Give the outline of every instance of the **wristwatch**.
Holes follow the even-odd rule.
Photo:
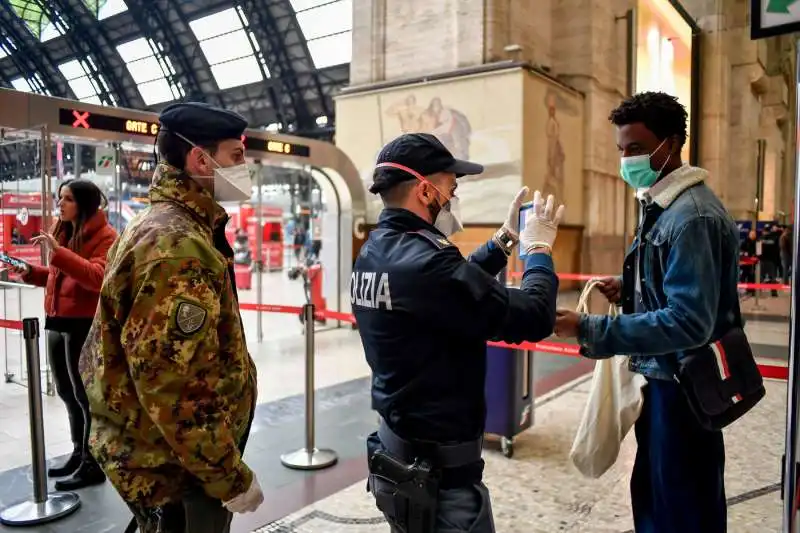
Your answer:
[[[505,227],[501,227],[495,234],[492,239],[499,248],[509,257],[512,252],[513,248],[519,243],[519,237]]]

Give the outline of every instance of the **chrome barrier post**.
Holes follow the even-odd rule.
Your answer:
[[[761,282],[761,261],[759,260],[755,266],[755,281],[756,285],[755,294],[755,302],[753,310],[759,311],[763,311],[766,309],[760,305],[760,294],[761,290],[759,286],[760,286]]]
[[[77,494],[70,492],[56,492],[48,494],[46,475],[46,467],[41,386],[39,339],[39,322],[37,318],[24,318],[23,323],[23,334],[25,342],[27,363],[29,414],[32,454],[33,498],[7,508],[0,511],[0,523],[11,526],[24,526],[41,524],[54,521],[71,514],[79,508],[81,501]]]
[[[264,169],[259,161],[256,175],[258,195],[256,223],[257,228],[255,245],[257,249],[257,256],[256,269],[257,273],[256,284],[257,297],[256,300],[259,307],[256,313],[257,327],[257,339],[258,343],[263,343],[263,323],[262,319],[263,291],[263,276],[265,268],[263,258],[263,175]]]
[[[315,403],[314,368],[314,343],[315,309],[313,304],[307,302],[303,308],[303,315],[305,331],[305,355],[306,359],[305,400],[305,447],[293,452],[286,453],[281,456],[281,463],[288,468],[302,470],[317,470],[326,468],[335,464],[339,460],[335,451],[328,449],[318,449],[315,445]]]
[[[800,309],[798,277],[795,273],[800,260],[800,234],[797,230],[797,217],[800,212],[800,139],[795,138],[795,189],[793,247],[793,274],[791,278],[791,301],[790,322],[789,363],[787,394],[787,410],[785,439],[785,454],[783,458],[782,479],[783,518],[782,532],[787,533],[799,533],[800,523],[797,516],[798,502],[798,458],[800,456],[800,435],[798,435],[800,399],[800,366],[797,359],[800,348],[800,337],[797,332],[800,327],[800,317],[797,313]],[[800,38],[796,42],[796,96],[797,100],[796,111],[796,125],[800,123]]]

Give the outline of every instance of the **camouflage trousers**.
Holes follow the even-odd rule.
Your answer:
[[[221,502],[206,495],[200,487],[188,490],[180,501],[154,508],[145,508],[129,504],[137,524],[139,533],[229,533],[232,518],[232,514],[223,507]]]

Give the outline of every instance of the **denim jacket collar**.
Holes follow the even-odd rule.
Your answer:
[[[683,165],[669,174],[649,188],[638,189],[636,193],[637,199],[645,205],[655,204],[663,209],[667,209],[682,192],[691,187],[705,180],[708,175],[707,170],[684,163]]]
[[[672,379],[680,358],[688,351],[702,346],[727,331],[736,315],[738,296],[736,285],[738,278],[738,232],[735,223],[711,189],[702,184],[707,174],[704,170],[684,165],[649,189],[638,194],[643,202],[643,224],[623,263],[623,314],[613,319],[603,315],[585,315],[580,319],[579,338],[584,353],[591,357],[604,357],[618,354],[631,356],[630,369],[654,379]],[[641,292],[635,290],[636,272],[640,272]]]

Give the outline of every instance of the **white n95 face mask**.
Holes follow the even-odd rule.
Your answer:
[[[460,206],[458,197],[454,196],[447,202],[446,206],[441,208],[434,222],[434,226],[447,237],[449,237],[463,229],[463,225],[460,214]]]
[[[219,167],[214,170],[214,196],[217,201],[224,202],[240,202],[250,200],[252,193],[252,181],[250,167],[246,162],[232,167]]]
[[[203,152],[217,167],[214,171],[214,179],[213,183],[214,191],[214,198],[219,202],[241,202],[250,200],[252,196],[252,181],[250,167],[247,163],[244,163],[229,167],[223,167],[208,153],[196,144],[177,132],[172,133],[194,147],[200,148]]]

